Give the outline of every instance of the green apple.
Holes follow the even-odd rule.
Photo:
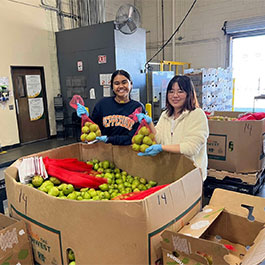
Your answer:
[[[103,168],[106,169],[110,167],[110,162],[108,160],[104,160],[106,161],[103,161]]]
[[[107,191],[109,188],[108,184],[104,183],[105,184],[102,184],[98,187],[103,191]]]
[[[84,199],[91,199],[91,194],[90,196],[89,192],[85,192],[83,196]]]
[[[42,185],[44,181],[44,179],[39,175],[37,175],[33,177],[32,180],[32,184],[34,187],[38,187]]]
[[[153,187],[157,185],[157,182],[151,180],[147,183],[149,184]]]
[[[54,196],[55,196],[55,197],[59,195],[60,192],[58,188],[56,187],[51,187],[48,192],[49,195]]]
[[[68,185],[65,183],[63,183],[59,185],[58,188],[61,192],[64,188],[65,187]]]
[[[80,140],[83,142],[87,141],[86,140],[87,134],[83,133],[80,137]]]
[[[139,182],[140,180],[140,183],[145,184],[147,183],[145,182],[147,182],[145,178],[140,178]]]
[[[86,137],[86,139],[88,142],[92,141],[96,139],[96,135],[95,132],[90,132]]]
[[[77,196],[75,192],[73,192],[67,195],[67,199],[76,200],[77,198]]]
[[[72,184],[67,184],[63,189],[63,193],[66,195],[68,195],[74,191],[74,188]]]
[[[83,134],[85,134],[89,133],[89,127],[85,126],[83,126],[81,130]]]
[[[95,190],[96,189],[92,189],[92,187],[88,192],[91,197],[93,197],[97,195],[97,194]]]
[[[95,136],[96,134],[95,133],[99,128],[97,124],[90,124],[89,128],[90,132],[94,132]]]
[[[54,177],[50,177],[49,180],[55,185],[60,185],[61,183],[61,182],[58,178]]]
[[[110,199],[110,194],[107,190],[106,192],[105,190],[104,195],[106,199]]]
[[[140,145],[135,143],[132,145],[132,148],[134,151],[139,152],[140,148]]]

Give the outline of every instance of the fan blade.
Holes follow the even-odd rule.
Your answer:
[[[135,31],[137,27],[133,20],[129,19],[127,20],[127,24],[131,32],[134,32]]]
[[[129,9],[128,14],[128,18],[131,18],[134,11],[134,10],[133,6],[130,6]]]

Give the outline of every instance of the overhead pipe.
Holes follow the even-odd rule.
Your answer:
[[[80,17],[76,15],[73,15],[73,14],[62,11],[61,10],[58,6],[58,1],[56,1],[57,3],[57,7],[55,7],[48,5],[44,3],[44,0],[40,0],[41,4],[40,7],[41,7],[48,10],[57,12],[58,14],[59,15],[70,18],[75,19],[75,20],[80,19]]]
[[[175,28],[175,0],[172,0],[172,32],[174,32]],[[176,50],[175,47],[175,42],[176,44],[175,38],[175,34],[172,39],[172,61],[176,61],[175,57],[176,59],[175,50]]]

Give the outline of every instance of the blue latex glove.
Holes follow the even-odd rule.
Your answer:
[[[154,156],[161,152],[162,152],[162,145],[160,144],[156,144],[154,145],[153,145],[147,148],[144,153],[138,153],[138,156]]]
[[[152,121],[152,118],[145,114],[141,113],[135,115],[137,116],[139,122],[141,122],[144,118],[145,120],[149,125]]]
[[[81,118],[82,115],[85,114],[88,116],[89,116],[89,114],[87,110],[84,106],[79,103],[77,103],[78,107],[77,108],[77,116]]]
[[[106,142],[108,141],[108,137],[104,135],[105,136],[100,136],[96,137],[97,140],[103,142],[107,143]]]

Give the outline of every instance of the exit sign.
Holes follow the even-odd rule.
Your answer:
[[[98,64],[102,64],[107,62],[107,58],[106,55],[99,55],[98,58]]]

